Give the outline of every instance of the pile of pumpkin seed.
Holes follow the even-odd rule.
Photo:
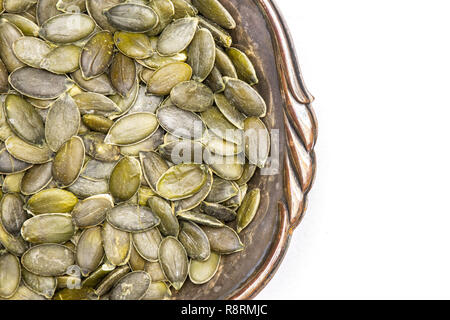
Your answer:
[[[238,234],[251,223],[259,207],[260,189],[249,189],[248,184],[257,169],[266,166],[270,146],[270,135],[261,119],[266,115],[266,103],[252,86],[258,83],[258,77],[248,55],[234,47],[228,30],[236,28],[236,21],[218,0],[150,0],[134,1],[108,0],[2,0],[0,4],[0,172],[1,191],[0,213],[0,299],[53,299],[64,300],[87,299],[169,299],[188,280],[195,284],[206,284],[216,275],[222,257],[245,249]]]

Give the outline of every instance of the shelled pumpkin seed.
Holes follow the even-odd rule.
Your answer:
[[[270,135],[263,118],[268,111],[265,101],[253,86],[259,82],[257,72],[244,48],[237,49],[228,30],[238,27],[232,16],[218,0],[161,0],[139,1],[107,0],[0,0],[0,182],[0,299],[40,299],[69,300],[95,299],[142,300],[167,299],[189,279],[194,284],[205,284],[217,274],[222,256],[245,250],[239,235],[255,220],[261,197],[259,189],[248,186],[258,167],[263,168],[268,160],[270,148]],[[236,220],[236,231],[227,225]]]

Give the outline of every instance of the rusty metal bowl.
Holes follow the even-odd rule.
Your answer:
[[[246,248],[244,252],[224,257],[217,275],[207,284],[198,287],[188,282],[174,298],[179,299],[209,300],[216,299],[250,299],[256,296],[271,279],[282,261],[287,249],[292,234],[301,221],[306,209],[307,195],[313,183],[316,166],[314,148],[317,137],[317,122],[311,106],[313,98],[304,85],[297,59],[294,46],[287,27],[273,0],[220,0],[236,20],[238,27],[232,34],[235,46],[247,53],[254,64],[260,80],[257,88],[267,103],[268,107],[268,114],[264,121],[270,130],[279,129],[279,146],[272,146],[279,149],[279,174],[268,176],[257,175],[251,180],[250,187],[259,187],[262,192],[261,206],[254,221],[241,235]]]

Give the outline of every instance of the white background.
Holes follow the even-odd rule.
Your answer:
[[[450,2],[446,0],[384,0],[372,1],[350,0],[276,0],[291,29],[307,85],[316,98],[314,105],[319,121],[319,139],[317,147],[318,173],[306,218],[293,237],[287,256],[275,277],[258,298],[266,299],[381,299],[450,298],[450,151]]]

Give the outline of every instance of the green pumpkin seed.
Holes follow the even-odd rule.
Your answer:
[[[84,163],[85,155],[85,149],[83,141],[80,137],[76,136],[77,137],[73,137],[65,143],[62,146],[56,154],[53,163],[52,172],[54,180],[58,186],[65,188],[71,186],[78,178],[81,172]]]
[[[186,250],[187,254],[191,259],[195,260],[204,261],[209,258],[211,253],[209,241],[207,236],[199,226],[192,222],[181,221],[180,225],[180,229],[179,240],[183,245]]]
[[[141,257],[147,261],[152,262],[158,262],[158,251],[160,244],[162,240],[162,237],[158,228],[154,228],[145,232],[137,233],[133,233],[132,237],[133,239],[133,243],[134,247]]]
[[[233,42],[233,40],[230,34],[225,30],[217,24],[212,21],[201,16],[198,16],[199,22],[199,26],[201,27],[209,30],[213,36],[214,40],[219,44],[227,48],[231,46]]]
[[[24,204],[22,199],[19,194],[11,193],[3,195],[0,204],[0,211],[1,223],[6,231],[13,236],[17,236],[20,232],[21,227],[28,218],[26,213],[23,209]]]
[[[110,296],[110,300],[139,300],[143,298],[147,291],[149,287],[151,282],[151,278],[146,272],[142,271],[135,271],[137,272],[132,272],[121,278],[112,290]]]
[[[79,69],[79,62],[81,54],[81,50],[78,46],[72,45],[64,45],[54,49],[48,54],[44,58],[41,62],[40,67],[53,73],[58,74],[64,74],[73,72]]]
[[[24,0],[3,0],[3,6],[6,12],[15,13],[21,13],[27,11],[35,2],[36,1]]]
[[[21,261],[24,268],[31,273],[42,276],[59,276],[65,274],[70,266],[74,265],[75,261],[75,255],[73,251],[62,245],[56,244],[42,244],[33,247],[23,254]]]
[[[216,47],[216,58],[215,65],[224,77],[227,77],[237,79],[238,75],[235,67],[229,56],[221,49],[218,47]]]
[[[156,71],[149,80],[147,84],[147,93],[162,96],[170,94],[173,87],[182,82],[190,80],[192,75],[192,68],[188,64],[181,62],[177,62],[169,64],[163,66]]]
[[[155,12],[158,15],[159,21],[156,27],[147,33],[152,36],[160,34],[172,21],[175,14],[175,9],[172,1],[168,0],[153,0],[149,2],[149,5]]]
[[[82,75],[81,70],[78,70],[71,74],[71,77],[76,84],[84,90],[87,91],[104,95],[112,95],[116,94],[116,92],[112,85],[108,75],[104,74],[90,80],[85,80]]]
[[[59,0],[39,0],[37,3],[36,11],[36,15],[37,21],[40,26],[42,26],[44,22],[53,17],[62,13],[56,8],[56,5]]]
[[[87,114],[95,114],[105,116],[107,117],[113,114],[117,114],[121,112],[120,108],[110,99],[100,94],[89,92],[85,92],[72,96],[77,105],[82,115]]]
[[[62,290],[58,292],[57,292],[53,298],[53,300],[64,300],[68,301],[73,300],[98,300],[99,298],[95,293],[93,289],[92,288],[88,288],[74,289],[66,288]]]
[[[56,290],[57,285],[57,281],[55,277],[47,277],[36,275],[30,272],[23,268],[22,269],[22,278],[25,286],[26,286],[32,291],[49,299],[52,298]]]
[[[0,139],[1,141],[5,141],[6,139],[14,134],[11,129],[6,119],[4,112],[4,108],[0,107]],[[3,106],[6,95],[0,95],[0,102]],[[4,147],[4,145],[1,146]]]
[[[63,144],[73,136],[75,136],[79,130],[80,124],[80,113],[77,105],[72,97],[68,94],[64,94],[54,102],[50,107],[45,124],[45,138],[50,149],[55,152],[59,150]]]
[[[70,240],[74,234],[75,230],[75,226],[73,224],[72,219],[70,214],[41,214],[25,221],[21,230],[22,237],[27,241],[34,244],[55,243],[61,244]]]
[[[2,191],[4,194],[9,193],[20,193],[20,187],[22,179],[24,175],[24,172],[20,172],[22,173],[18,173],[6,176],[4,179],[2,187]]]
[[[119,268],[117,268],[107,275],[95,289],[95,293],[99,296],[102,296],[109,292],[114,285],[130,271],[130,267],[126,265]]]
[[[196,33],[188,49],[188,58],[187,63],[192,67],[193,71],[193,80],[197,81],[202,82],[206,79],[211,72],[214,66],[215,62],[215,54],[216,52],[214,39],[211,33],[208,29],[200,28]]]
[[[105,253],[107,258],[113,265],[120,266],[127,264],[130,258],[131,246],[131,236],[129,233],[113,228],[109,223],[105,223],[103,227],[102,236]]]
[[[226,201],[237,195],[239,191],[239,187],[236,183],[231,181],[225,180],[216,176],[213,183],[211,191],[206,199],[207,202],[214,203],[221,203]]]
[[[174,6],[175,14],[173,18],[175,20],[177,20],[188,16],[193,17],[197,15],[198,11],[196,8],[191,5],[190,1],[182,0],[171,0]]]
[[[86,7],[89,14],[95,21],[100,28],[107,30],[114,33],[117,29],[111,25],[108,21],[107,17],[103,14],[104,10],[108,9],[116,5],[120,4],[123,0],[86,0]]]
[[[13,296],[16,292],[18,290],[21,279],[21,270],[20,263],[18,258],[11,254],[2,254],[0,257],[0,298],[9,298]]]
[[[146,262],[136,250],[134,246],[132,246],[131,251],[129,263],[130,266],[132,271],[144,271]]]
[[[91,80],[105,73],[111,63],[113,57],[114,43],[113,37],[111,33],[107,31],[101,31],[92,36],[83,48],[79,61],[82,77],[85,80]]]
[[[85,146],[86,152],[89,156],[97,160],[101,161],[110,162],[114,162],[120,159],[120,148],[117,146],[106,144],[104,141],[106,137],[103,133],[88,133],[82,137]]]
[[[148,199],[148,205],[153,212],[155,214],[159,217],[161,222],[158,227],[161,233],[165,236],[172,236],[177,237],[180,230],[179,224],[170,204],[166,201],[159,197],[155,196]]]
[[[31,144],[27,143],[19,138],[14,136],[10,136],[5,143],[6,148],[11,155],[17,159],[28,163],[37,164],[41,164],[49,162],[51,160],[52,152],[47,146],[41,148]]]
[[[253,220],[258,210],[260,202],[260,189],[254,189],[248,193],[245,197],[240,208],[239,209],[237,215],[237,232],[239,233],[249,225]]]
[[[159,261],[162,269],[166,277],[171,284],[175,290],[179,291],[182,287],[187,278],[188,274],[189,264],[187,255],[186,251],[181,243],[175,238],[171,237],[167,237],[161,242],[158,255],[159,255]]]
[[[235,220],[236,220],[236,212],[222,205],[215,203],[203,202],[200,207],[201,211],[206,214],[216,218],[219,220],[226,222],[231,222]]]
[[[141,169],[139,161],[134,158],[130,157],[126,157],[119,161],[113,170],[110,178],[109,185],[110,191],[116,202],[123,202],[128,200],[132,198],[137,192],[140,186],[141,182]]]
[[[89,197],[77,203],[73,209],[71,214],[74,222],[77,227],[84,228],[93,227],[98,225],[102,223],[106,219],[106,215],[109,210],[113,208],[114,205],[112,197],[109,195],[103,194]]]
[[[177,137],[194,140],[198,140],[202,138],[206,130],[206,128],[203,122],[199,116],[192,112],[184,110],[174,106],[166,106],[164,107],[160,107],[157,111],[157,116],[159,124],[168,132]]]
[[[209,19],[213,21],[222,27],[228,29],[232,29],[236,28],[236,22],[230,14],[218,0],[193,0],[192,3],[198,10],[202,15]]]
[[[110,8],[104,11],[104,15],[105,15],[109,23],[116,28],[123,31],[141,33],[150,31],[157,26],[159,20],[157,15],[153,9],[147,6],[131,3],[126,3],[124,4],[120,4]]]
[[[8,72],[5,65],[4,64],[0,58],[0,94],[3,94],[8,92],[9,91]]]
[[[146,293],[142,299],[143,300],[164,300],[170,298],[172,294],[168,286],[163,281],[159,281],[157,282],[152,282],[149,287]],[[152,280],[155,281],[153,278],[152,276]]]
[[[118,93],[120,95],[123,97],[128,97],[136,82],[137,75],[136,71],[136,67],[134,61],[130,58],[121,53],[117,53],[113,58],[110,70],[110,75],[111,83]]]
[[[256,85],[259,81],[255,69],[252,63],[248,57],[245,53],[236,48],[228,48],[227,53],[236,68],[239,79],[246,82],[250,85]]]
[[[268,130],[264,123],[258,118],[250,117],[245,120],[244,124],[245,142],[245,153],[247,158],[251,164],[254,164],[261,168],[265,166],[269,155],[270,149],[270,135]]]
[[[205,80],[204,83],[205,84],[215,93],[220,93],[224,91],[225,89],[225,84],[223,80],[223,76],[222,75],[216,66],[214,66],[211,72]]]
[[[38,294],[31,290],[22,283],[21,283],[15,294],[7,300],[48,300],[43,296]]]
[[[40,191],[31,197],[26,204],[25,209],[29,212],[35,215],[43,214],[48,213],[66,213],[71,212],[74,207],[78,201],[77,197],[70,192],[61,189],[57,189],[53,188]]]
[[[121,230],[128,232],[143,232],[153,228],[160,224],[160,219],[151,211],[147,208],[133,205],[126,204],[122,204],[111,209],[107,214],[107,221],[114,227]]]
[[[211,246],[211,250],[217,253],[225,255],[230,254],[242,251],[244,247],[237,233],[232,229],[226,226],[221,228],[214,228],[205,226],[201,226],[202,229],[206,234],[209,240]]]
[[[181,140],[172,142],[159,146],[158,150],[164,158],[171,162],[175,164],[187,163],[191,163],[202,164],[204,152],[204,147],[201,143],[189,140]]]
[[[207,175],[208,169],[204,165],[188,164],[180,164],[172,167],[163,174],[157,183],[157,193],[169,200],[179,200],[188,198],[198,192],[205,184],[207,180]]]
[[[32,195],[40,191],[46,187],[50,183],[52,179],[52,164],[53,163],[49,162],[44,164],[34,166],[28,170],[26,172],[21,181],[21,193],[27,196]]]
[[[172,90],[170,96],[173,103],[178,107],[185,110],[195,112],[201,112],[206,111],[210,107],[211,107],[214,101],[214,96],[212,91],[208,87],[201,83],[194,81],[187,81],[177,84]]]
[[[56,101],[56,99],[42,100],[27,97],[24,98],[32,105],[36,108],[41,109],[42,109],[40,112],[38,109],[38,113],[44,118],[43,116],[42,110],[45,111],[47,109]]]
[[[56,8],[60,11],[67,13],[68,12],[75,12],[73,11],[80,12],[85,12],[86,10],[86,1],[84,0],[59,0],[56,5]]]
[[[158,129],[152,136],[145,140],[135,145],[131,146],[121,147],[121,153],[126,156],[131,156],[138,157],[140,152],[147,152],[155,150],[155,149],[163,143],[163,131],[162,129]]]
[[[244,170],[244,164],[245,160],[242,154],[232,157],[225,157],[217,155],[210,153],[207,158],[206,161],[216,175],[226,180],[237,180],[242,177]]]
[[[83,279],[82,286],[84,288],[90,288],[95,287],[106,277],[113,271],[117,268],[115,266],[111,264],[106,260],[103,264],[94,271],[84,280]]]
[[[216,274],[219,268],[220,263],[221,259],[221,255],[216,253],[212,252],[208,260],[204,261],[191,260],[190,264],[189,277],[192,282],[197,285],[204,284],[210,281]]]
[[[246,163],[244,166],[244,170],[242,175],[241,178],[236,181],[240,186],[244,185],[249,182],[254,175],[257,167],[256,166],[256,165]]]
[[[39,28],[36,23],[24,16],[17,14],[10,14],[4,13],[6,14],[2,14],[2,17],[9,21],[9,22],[13,24],[26,36],[30,36],[37,37],[39,33]]]
[[[92,272],[96,270],[99,267],[103,260],[104,255],[104,251],[102,243],[102,227],[93,227],[95,228],[90,228],[83,231],[77,245],[76,256],[76,261],[81,270],[82,275],[86,277]]]
[[[223,94],[215,94],[215,101],[216,105],[218,108],[228,121],[238,128],[243,130],[244,128],[244,122],[246,117],[233,105],[231,104]]]
[[[166,162],[158,153],[154,152],[141,152],[139,155],[141,164],[143,171],[145,179],[151,188],[156,192],[156,187],[159,180],[163,175],[170,168]]]
[[[20,235],[18,236],[13,236],[8,233],[4,228],[2,224],[0,222],[0,243],[4,246],[6,250],[13,254],[17,256],[21,256],[28,248],[28,244]]]
[[[153,70],[156,70],[166,65],[179,62],[183,62],[187,61],[187,55],[186,51],[184,51],[171,56],[162,56],[158,53],[156,52],[152,54],[149,58],[142,60],[137,60],[137,62],[145,67],[149,68]],[[148,80],[144,82],[148,84]]]
[[[12,47],[15,55],[20,61],[29,66],[36,68],[40,68],[40,66],[45,57],[52,51],[50,45],[40,39],[32,37],[21,37],[14,42]]]
[[[209,168],[208,171],[208,176],[206,182],[202,188],[195,194],[189,198],[178,201],[175,204],[175,211],[177,215],[181,212],[187,211],[192,209],[196,207],[201,204],[202,201],[207,197],[211,190],[213,182],[213,176],[212,172]]]
[[[248,190],[248,185],[244,185],[239,187],[240,190],[236,196],[230,199],[223,203],[225,206],[233,210],[235,210],[239,208]]]
[[[137,98],[134,104],[130,110],[129,109],[128,114],[145,112],[147,113],[151,113],[155,114],[157,109],[163,100],[162,97],[157,96],[149,95],[146,94],[146,87],[144,86],[139,86],[139,90]]]
[[[225,140],[236,144],[241,145],[243,140],[243,132],[226,119],[217,107],[212,107],[201,113],[201,117],[203,121],[210,130],[217,136]]]
[[[123,97],[119,94],[115,94],[109,98],[119,107],[121,113],[113,115],[109,116],[113,120],[125,114],[132,108],[136,101],[138,96],[140,85],[139,87],[139,82],[137,78],[132,88],[130,93],[127,97]]]
[[[82,119],[84,124],[91,130],[107,134],[112,126],[113,126],[114,122],[108,118],[99,115],[87,114],[88,115],[84,115]]]
[[[82,171],[81,176],[82,176],[88,179],[95,180],[102,180],[109,179],[110,176],[116,164],[116,162],[104,162],[93,159],[89,159],[85,164]]]
[[[225,224],[219,220],[215,218],[208,215],[193,211],[188,211],[184,212],[178,212],[177,215],[178,218],[187,221],[193,222],[199,225],[201,225],[218,228],[226,226],[225,225]]]
[[[242,112],[248,116],[257,117],[265,117],[267,108],[265,102],[258,92],[245,82],[237,79],[233,79],[225,77],[224,80],[226,84],[226,88],[224,92],[227,99],[237,108]]]
[[[161,34],[159,38],[157,47],[158,53],[164,56],[171,56],[181,52],[187,48],[193,39],[198,25],[198,18],[187,17],[187,18],[178,19],[167,26]]]
[[[114,35],[114,42],[120,52],[129,57],[135,59],[145,59],[151,56],[154,52],[151,42],[148,36],[144,34],[131,33],[127,32],[116,32]]]
[[[222,139],[218,137],[212,132],[208,132],[208,136],[204,142],[208,150],[213,153],[224,157],[233,156],[243,152],[243,147],[233,143]]]
[[[44,143],[45,137],[44,125],[42,119],[31,104],[19,96],[15,95],[8,95],[5,100],[4,106],[6,118],[11,128],[19,137],[32,144],[41,145]]]
[[[145,186],[141,186],[138,191],[138,202],[140,206],[144,206],[147,205],[147,202],[149,198],[156,195],[154,191],[150,188]]]
[[[23,36],[22,32],[14,25],[5,19],[0,19],[0,57],[9,72],[12,72],[20,68],[25,66],[15,55],[13,51],[13,44],[15,41]]]
[[[139,79],[147,85],[149,80],[150,80],[151,76],[153,75],[155,71],[151,69],[145,68],[147,67],[140,65],[144,68],[139,72]],[[157,97],[160,99],[162,99],[162,97]],[[142,89],[142,86],[141,87]]]
[[[150,113],[136,113],[125,116],[117,121],[111,128],[105,140],[106,143],[122,146],[132,145],[143,141],[150,137],[158,128],[158,122],[156,116]]]
[[[144,271],[145,271],[151,276],[152,280],[152,282],[160,282],[158,281],[164,282],[168,282],[168,281],[162,269],[157,257],[155,262],[146,262],[144,267]],[[157,252],[158,253],[159,246],[158,245]]]
[[[40,30],[40,36],[44,39],[51,42],[63,44],[73,43],[86,38],[94,32],[95,28],[95,22],[90,16],[83,14],[63,14],[52,17],[43,23]]]

